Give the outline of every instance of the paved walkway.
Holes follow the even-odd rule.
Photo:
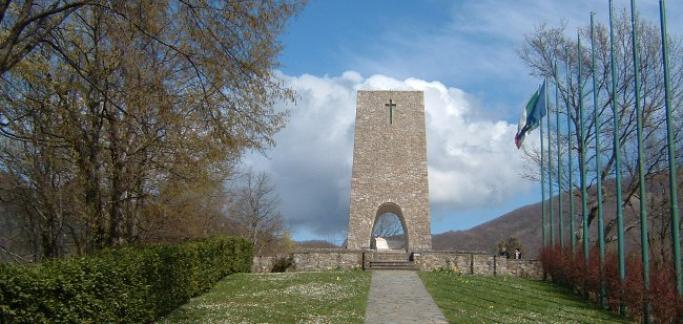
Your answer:
[[[443,315],[429,294],[415,271],[373,271],[365,318],[365,323],[448,323]]]

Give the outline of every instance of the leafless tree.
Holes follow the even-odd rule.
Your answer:
[[[229,217],[237,222],[244,230],[243,234],[250,240],[254,247],[254,252],[259,255],[266,247],[279,239],[284,233],[284,226],[282,216],[278,209],[280,201],[273,185],[269,177],[266,173],[260,173],[256,174],[251,171],[244,173],[244,185],[238,188],[235,192],[234,198],[229,209]]]
[[[579,55],[576,37],[568,37],[564,26],[557,27],[539,26],[533,34],[527,36],[525,45],[519,52],[520,56],[529,67],[533,75],[549,80],[559,88],[559,105],[554,104],[554,87],[549,87],[549,97],[551,101],[551,117],[558,110],[563,115],[560,127],[562,134],[560,138],[561,146],[563,174],[559,175],[562,190],[570,190],[576,201],[580,199],[579,180],[580,168],[579,157],[585,156],[588,191],[595,192],[595,182],[599,177],[603,182],[614,177],[615,151],[613,147],[613,114],[611,109],[612,99],[616,100],[618,121],[621,126],[618,136],[618,148],[622,154],[623,206],[631,206],[638,198],[638,169],[636,149],[636,124],[633,63],[631,52],[631,29],[628,14],[624,10],[615,21],[616,93],[611,94],[609,29],[598,23],[595,30],[596,58],[595,70],[591,69],[590,42],[591,37],[589,27],[580,28],[583,48]],[[645,178],[648,184],[656,176],[666,171],[666,141],[664,125],[664,90],[659,28],[651,23],[639,19],[638,25],[640,44],[640,72],[642,79],[640,87],[644,125]],[[683,103],[683,52],[680,42],[675,38],[670,41],[670,48],[674,114],[678,121],[674,136],[677,147],[681,147],[680,124],[681,110],[677,108]],[[536,180],[540,179],[540,155],[537,149],[526,149],[527,158],[534,164],[523,175],[528,178]],[[574,180],[572,189],[568,187],[568,167],[566,158],[568,150],[572,150]],[[597,216],[597,198],[594,194],[589,196],[589,226]],[[606,215],[606,234],[609,239],[614,239],[615,215]],[[568,113],[572,122],[571,133],[573,145],[568,147],[567,128],[564,122]],[[583,94],[584,120],[579,120],[579,87]],[[598,103],[594,105],[591,77],[595,72]],[[614,186],[604,186],[603,199],[615,196]],[[596,134],[593,116],[596,109],[600,120],[600,133]],[[556,159],[554,128],[559,126],[554,125],[552,131],[552,159]],[[582,121],[586,130],[585,140],[581,142],[579,125]],[[595,154],[595,136],[601,138],[600,154]],[[578,83],[578,65],[579,59],[583,66],[580,85]],[[601,163],[601,170],[595,170],[596,156]],[[626,230],[637,227],[637,223],[626,224]],[[679,158],[683,152],[678,149]]]

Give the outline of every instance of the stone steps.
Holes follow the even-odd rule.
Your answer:
[[[401,252],[402,253],[396,252],[385,252],[377,253],[377,252],[372,255],[372,261],[406,261],[410,260],[410,255],[409,253]]]
[[[412,261],[402,260],[393,260],[389,261],[369,261],[369,269],[372,270],[417,270],[416,265]]]
[[[410,258],[411,254],[404,251],[383,251],[381,252],[375,252],[367,256],[366,262],[366,270],[417,270],[417,267]]]

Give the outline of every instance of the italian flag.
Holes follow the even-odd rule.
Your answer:
[[[546,115],[546,83],[544,81],[540,88],[532,96],[523,110],[518,126],[517,132],[515,136],[515,143],[518,149],[522,146],[526,134],[537,128],[540,124],[541,119]]]

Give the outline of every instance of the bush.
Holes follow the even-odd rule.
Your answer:
[[[277,273],[282,272],[286,272],[288,269],[294,265],[294,261],[292,257],[290,256],[288,257],[281,257],[277,258],[271,270],[271,272],[275,272]]]
[[[627,314],[636,320],[642,317],[643,305],[645,301],[649,301],[651,308],[651,317],[655,322],[668,323],[683,323],[683,299],[677,295],[674,272],[671,266],[653,263],[650,270],[650,289],[646,292],[643,286],[641,255],[631,255],[626,260],[626,277],[622,288],[618,274],[617,256],[613,253],[607,253],[605,257],[604,278],[607,295],[607,304],[612,311],[618,311],[620,302],[625,305]],[[561,250],[557,247],[553,248],[548,247],[542,250],[540,255],[545,273],[550,276],[552,281],[569,288],[589,298],[597,303],[600,290],[599,256],[596,247],[590,251],[588,269],[584,263],[583,251],[580,247],[573,256],[569,248]]]
[[[157,245],[145,247],[127,247],[103,251],[93,256],[56,260],[34,265],[22,265],[8,264],[0,265],[0,323],[87,322],[95,323],[114,322],[149,322],[168,313],[194,296],[206,291],[216,282],[228,274],[250,271],[252,254],[251,244],[241,238],[218,237],[204,240],[171,245]]]

